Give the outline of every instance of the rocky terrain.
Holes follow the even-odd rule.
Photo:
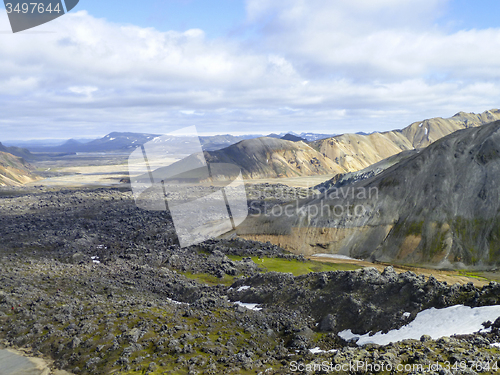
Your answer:
[[[326,272],[323,265],[309,262],[274,245],[240,239],[213,240],[183,249],[179,247],[168,211],[147,211],[136,208],[129,189],[55,189],[25,188],[0,190],[0,338],[4,346],[24,348],[33,354],[53,358],[54,366],[79,374],[231,374],[291,374],[295,366],[325,362],[342,367],[353,361],[398,364],[462,363],[481,360],[492,365],[500,358],[500,350],[490,344],[500,342],[500,320],[491,323],[490,332],[432,340],[427,337],[384,346],[370,345],[359,347],[338,337],[337,332],[348,328],[360,334],[398,328],[412,320],[418,312],[431,307],[443,307],[459,304],[482,306],[500,303],[500,284],[492,283],[478,289],[471,284],[451,286],[410,272],[397,274],[390,266],[381,273],[372,268],[349,271],[338,265]],[[298,194],[291,187],[277,199],[269,185],[260,185],[251,195],[256,199],[268,199],[279,205]],[[311,267],[319,272],[295,272],[302,267]],[[473,374],[480,371],[469,369],[453,373]],[[338,373],[357,373],[348,369]],[[309,351],[318,347],[325,352]]]
[[[256,218],[241,231],[249,238],[272,241],[302,253],[327,252],[338,253],[360,258],[403,263],[432,264],[444,267],[467,265],[481,267],[496,267],[500,261],[499,244],[499,202],[500,191],[497,183],[500,177],[500,121],[478,127],[461,130],[441,139],[419,152],[404,155],[398,163],[377,173],[372,169],[367,171],[366,176],[360,175],[337,179],[321,186],[324,190],[292,215],[267,216]],[[344,211],[351,207],[351,213],[342,212],[342,206]],[[356,207],[360,208],[358,214],[353,213]]]

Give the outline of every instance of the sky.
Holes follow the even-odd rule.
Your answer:
[[[113,131],[127,131],[160,134],[195,125],[201,134],[264,134],[290,131],[332,134],[392,130],[432,117],[449,117],[460,111],[479,113],[499,106],[500,86],[500,2],[496,0],[277,0],[120,0],[81,0],[71,12],[49,23],[13,35],[5,12],[0,10],[0,140],[91,138],[102,136]]]

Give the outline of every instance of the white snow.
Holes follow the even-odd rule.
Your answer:
[[[173,300],[169,298],[165,298],[168,299],[166,300],[174,304],[182,305],[183,304],[188,304],[186,303],[185,303]]]
[[[427,136],[428,132],[428,128],[425,128],[425,133]]]
[[[423,123],[421,123],[420,122],[419,127],[422,127]]]
[[[409,318],[411,315],[411,313],[407,312],[406,311],[403,315],[404,318]]]
[[[97,256],[92,256],[91,258],[93,262],[93,263],[98,264],[100,264],[99,257]]]
[[[261,307],[257,307],[258,305],[259,304],[245,303],[239,301],[235,301],[234,303],[249,309],[251,310],[258,311],[262,310],[262,308]]]
[[[109,141],[115,140],[117,138],[110,138]]]
[[[488,321],[495,321],[500,315],[500,305],[479,307],[473,308],[461,305],[456,305],[447,308],[439,309],[432,308],[420,312],[413,321],[397,330],[392,330],[385,334],[378,332],[372,336],[366,334],[361,336],[353,334],[350,330],[346,330],[339,333],[339,336],[346,340],[353,338],[359,338],[356,344],[361,345],[372,343],[383,345],[407,339],[418,339],[423,335],[428,335],[435,339],[446,336],[458,334],[471,334],[483,329],[482,323]]]
[[[337,254],[328,254],[320,253],[318,254],[314,254],[314,256],[319,257],[330,258],[337,259],[354,260],[356,259],[343,255]]]
[[[310,349],[308,350],[313,354],[331,353],[334,353],[338,350],[334,349],[328,351],[322,350],[318,347],[314,347],[316,348]]]
[[[237,291],[238,292],[249,289],[251,287],[249,286],[242,286],[238,288]]]
[[[491,346],[495,347],[500,348],[500,343],[492,343]]]

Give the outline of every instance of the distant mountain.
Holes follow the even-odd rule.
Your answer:
[[[307,142],[310,142],[326,138],[332,137],[335,135],[329,134],[325,134],[307,133],[303,132],[299,134],[292,131],[291,132],[276,134],[277,133],[272,133],[266,136],[266,137],[283,139],[288,140],[292,140],[290,139],[286,139],[282,137],[289,137],[293,136],[298,137],[302,139]]]
[[[103,137],[86,143],[79,140],[71,139],[62,144],[53,146],[40,146],[35,144],[31,148],[32,151],[39,152],[60,153],[91,152],[125,152],[132,151],[136,148],[160,136],[156,134],[121,132],[113,132]],[[223,148],[241,141],[245,139],[255,138],[259,135],[251,135],[235,136],[227,134],[228,135],[202,136],[199,137],[203,150],[207,150],[211,151]]]
[[[34,151],[35,148],[46,147],[52,147],[59,146],[67,142],[67,140],[61,139],[35,139],[31,140],[9,140],[1,142],[6,146],[15,146],[28,149]],[[88,138],[78,138],[77,141],[81,143],[86,143],[91,141],[96,138],[86,139]]]
[[[5,152],[0,151],[0,186],[16,186],[30,182],[35,181],[40,178],[34,173],[34,168],[22,158]]]
[[[300,137],[305,139],[310,142],[316,141],[321,139],[330,138],[336,135],[334,134],[324,134],[308,133],[302,132],[304,133],[296,134],[294,134],[300,136]]]
[[[306,214],[293,217],[257,218],[252,224],[248,224],[245,237],[265,241],[269,240],[300,253],[327,252],[380,261],[413,264],[430,264],[442,267],[457,266],[461,264],[481,266],[500,266],[500,164],[500,120],[482,126],[460,130],[442,138],[420,151],[405,155],[399,162],[375,175],[343,184],[333,181],[325,193],[309,201],[300,211]],[[337,214],[321,207],[352,207],[351,214],[338,210]],[[361,207],[358,214],[354,214],[354,207]]]
[[[264,137],[270,138],[281,139],[281,137],[285,134],[281,134],[271,133],[272,134],[268,134],[268,135]]]
[[[56,146],[54,151],[60,152],[71,153],[77,152],[82,148],[84,144],[82,142],[72,139],[70,139],[61,145],[57,146]]]
[[[55,144],[56,140],[24,141],[17,141],[21,144],[28,146],[30,150],[34,152],[53,153],[118,152],[125,152],[132,151],[136,148],[160,136],[156,134],[125,132],[113,132],[103,137],[95,140],[72,139],[68,140],[63,143]],[[208,151],[212,151],[221,149],[237,143],[243,140],[252,139],[262,137],[262,135],[252,134],[237,136],[226,134],[225,135],[203,136],[199,137],[203,150]],[[290,133],[272,134],[268,137],[277,138],[287,137],[284,140],[303,141],[307,141],[307,137],[302,137],[292,132]],[[307,133],[308,139],[318,139],[319,135],[315,135],[312,133]],[[37,157],[33,155],[24,154],[27,159],[32,159]]]
[[[357,171],[365,168],[390,156],[400,153],[401,151],[424,148],[439,139],[458,130],[482,125],[500,119],[500,110],[495,109],[478,114],[460,112],[448,119],[438,118],[415,122],[403,129],[385,132],[376,132],[368,135],[356,134],[344,134],[329,138],[316,141],[310,144],[313,148],[330,158],[347,171]]]
[[[293,142],[297,142],[301,141],[303,142],[307,142],[307,140],[299,136],[289,133],[279,139],[291,141]]]
[[[203,136],[199,137],[203,150],[210,151],[221,149],[227,147],[231,145],[239,142],[247,138],[242,137],[230,135],[226,134],[227,135]]]
[[[37,152],[60,153],[93,152],[123,152],[132,151],[137,147],[159,136],[154,134],[123,132],[113,132],[103,137],[84,143],[78,140],[72,139],[68,140],[63,145],[44,147],[32,147],[31,150]]]
[[[30,151],[24,148],[16,147],[15,146],[7,147],[0,143],[0,152],[8,153],[18,157],[23,158],[27,160],[36,160],[37,156],[32,154]]]
[[[84,144],[80,148],[81,152],[99,152],[122,151],[131,151],[143,144],[160,136],[155,134],[140,133],[122,132],[112,132],[104,137]]]

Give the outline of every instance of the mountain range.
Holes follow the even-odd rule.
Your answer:
[[[49,140],[46,145],[41,141],[17,141],[18,144],[23,146],[34,152],[51,153],[68,153],[87,152],[91,153],[100,152],[129,152],[153,139],[162,136],[158,134],[123,132],[113,132],[103,137],[89,141],[85,141],[73,139],[68,140],[61,144],[54,144],[54,140]],[[224,135],[202,136],[199,137],[203,150],[210,151],[218,150],[248,139],[263,137],[263,135],[254,134],[237,136],[229,134]],[[297,141],[302,140],[307,142],[330,136],[325,134],[303,133],[299,135],[292,133],[272,134],[268,137]],[[13,144],[16,142],[12,141],[9,143]]]
[[[420,151],[405,151],[396,163],[370,176],[367,169],[368,176],[344,181],[338,178],[323,186],[322,192],[299,208],[295,215],[272,217],[262,215],[249,219],[239,234],[247,238],[273,242],[296,252],[308,254],[320,252],[327,252],[384,262],[437,265],[444,267],[467,265],[498,265],[500,257],[500,154],[500,120],[482,126],[459,130],[438,140]]]
[[[206,160],[210,163],[231,163],[240,166],[246,179],[252,179],[306,176],[337,173],[342,175],[362,170],[404,151],[410,151],[424,148],[435,141],[458,130],[480,126],[489,122],[500,119],[500,110],[495,109],[478,115],[461,112],[448,119],[435,118],[414,123],[403,129],[380,133],[362,134],[345,134],[312,142],[306,142],[299,137],[290,133],[280,138],[279,135],[244,140],[223,149],[205,152]],[[388,161],[378,166],[379,172],[382,165],[389,166]]]
[[[390,156],[400,153],[401,151],[424,148],[439,139],[458,130],[479,126],[493,121],[500,120],[500,110],[494,109],[479,114],[460,112],[448,119],[434,118],[413,123],[403,129],[384,132],[375,132],[367,135],[357,134],[344,134],[333,137],[312,142],[311,146],[334,161],[347,172],[357,171],[365,168]]]

